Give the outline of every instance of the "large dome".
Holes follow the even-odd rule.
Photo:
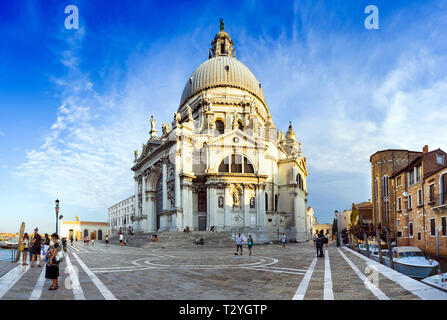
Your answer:
[[[265,98],[260,83],[248,67],[234,57],[227,55],[218,55],[202,63],[194,72],[186,84],[181,97],[180,106],[182,106],[187,99],[205,89],[216,87],[232,87],[244,90],[252,94],[262,101],[265,105]]]

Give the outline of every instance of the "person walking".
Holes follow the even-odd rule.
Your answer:
[[[285,247],[286,241],[286,236],[284,232],[281,237],[282,247],[283,249],[287,248]]]
[[[242,255],[242,244],[244,240],[240,233],[239,233],[236,239],[237,246],[237,250],[235,254],[236,256],[238,253],[239,249],[241,250],[240,255]]]
[[[58,289],[59,266],[60,261],[55,261],[55,258],[58,252],[62,249],[60,244],[58,235],[54,232],[51,236],[50,246],[48,253],[49,260],[46,266],[45,278],[52,280],[52,284],[49,288],[49,290],[54,290]]]
[[[327,248],[328,246],[328,233],[327,231],[324,237],[324,242],[326,245]]]
[[[38,233],[38,229],[37,226],[34,230],[33,240],[31,250],[32,261],[31,262],[31,267],[34,267],[34,262],[37,255],[39,262],[39,267],[42,267],[41,260],[41,237]]]
[[[313,235],[313,241],[316,246],[317,234],[317,233]]]
[[[247,241],[248,248],[249,252],[249,255],[252,255],[252,253],[253,239],[251,235],[249,235]]]
[[[22,265],[28,265],[27,261],[27,257],[29,250],[29,237],[27,233],[25,233],[23,237],[23,245],[22,260]]]
[[[317,255],[319,257],[324,257],[323,250],[324,241],[324,237],[323,232],[320,232],[316,241]]]
[[[72,247],[73,245],[73,236],[70,237],[70,243]]]
[[[49,236],[46,232],[44,235],[45,239],[44,240],[43,250],[43,254],[46,258],[46,262],[48,262],[47,251],[48,253],[49,245],[50,241]]]
[[[105,238],[105,245],[107,248],[109,243],[108,236],[108,235],[106,235]]]
[[[90,245],[94,246],[95,240],[96,239],[92,238],[92,244]]]
[[[123,242],[124,238],[123,234],[121,232],[119,237],[120,245],[121,246],[125,245],[124,244]]]

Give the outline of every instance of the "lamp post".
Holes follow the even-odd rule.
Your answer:
[[[56,221],[56,234],[58,234],[58,223],[59,207],[59,201],[57,198],[55,201],[55,205]]]

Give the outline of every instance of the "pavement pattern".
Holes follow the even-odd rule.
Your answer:
[[[5,300],[17,299],[30,300],[48,299],[73,300],[142,300],[153,299],[200,300],[204,299],[227,300],[359,300],[396,300],[447,299],[447,294],[396,272],[345,247],[337,248],[333,242],[324,248],[325,257],[317,258],[314,244],[310,243],[287,244],[285,250],[279,245],[255,245],[251,257],[245,247],[242,255],[235,255],[235,248],[208,248],[204,246],[194,246],[189,249],[149,249],[112,245],[106,246],[102,243],[97,243],[93,246],[85,246],[81,243],[68,246],[66,258],[60,265],[59,290],[50,291],[51,280],[45,278],[45,267],[22,266],[21,263],[0,264],[0,299]]]

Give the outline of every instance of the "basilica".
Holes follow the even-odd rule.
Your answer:
[[[307,216],[306,160],[291,123],[285,135],[275,127],[264,96],[261,84],[248,67],[237,59],[232,40],[221,22],[220,29],[212,41],[208,59],[199,66],[187,80],[172,122],[162,124],[162,132],[158,134],[155,117],[150,120],[150,136],[141,151],[135,150],[135,162],[132,168],[135,181],[135,212],[134,223],[136,232],[153,232],[193,230],[212,230],[233,236],[239,232],[245,235],[251,234],[256,242],[261,243],[276,240],[284,232],[290,240],[305,241],[310,239],[310,228]]]

